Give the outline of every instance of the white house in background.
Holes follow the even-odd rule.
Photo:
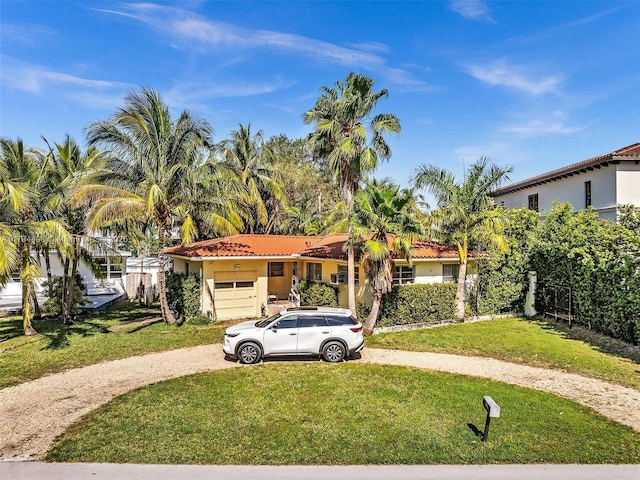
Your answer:
[[[606,154],[595,157],[503,187],[491,193],[497,203],[501,203],[510,208],[519,208],[524,207],[541,212],[549,212],[554,201],[569,202],[576,211],[592,206],[601,218],[617,221],[617,206],[631,204],[640,207],[640,142]]]

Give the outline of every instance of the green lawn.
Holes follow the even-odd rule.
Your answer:
[[[620,342],[604,340],[580,330],[572,331],[561,325],[539,321],[509,318],[404,332],[376,334],[368,339],[366,346],[414,351],[444,352],[465,355],[487,356],[507,361],[536,366],[558,369],[619,383],[640,389],[640,349],[621,346]],[[631,358],[625,358],[607,353],[604,350],[623,354]],[[579,335],[587,341],[570,338],[574,335]]]
[[[167,325],[161,322],[137,330],[129,331],[124,330],[112,332],[107,329],[115,326],[134,325],[142,319],[160,316],[159,308],[141,308],[133,303],[124,302],[112,310],[90,316],[82,317],[73,325],[68,327],[63,326],[57,321],[44,321],[35,323],[35,327],[40,335],[26,338],[22,333],[22,324],[20,319],[16,317],[0,319],[0,388],[71,368],[135,355],[209,343],[219,343],[223,341],[224,329],[229,324],[225,322],[205,325]]]
[[[91,414],[67,433],[48,455],[48,461],[183,464],[464,464],[512,463],[640,463],[640,434],[605,418],[587,408],[552,395],[487,380],[399,367],[365,365],[354,362],[334,365],[317,362],[271,362],[260,366],[195,375],[157,384],[119,397],[103,408]],[[490,394],[502,408],[501,417],[493,420],[488,443],[481,443],[468,424],[484,429],[485,412],[481,405],[482,396]]]

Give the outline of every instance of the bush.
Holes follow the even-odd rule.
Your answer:
[[[182,317],[186,322],[202,324],[204,318],[209,322],[209,319],[202,316],[200,304],[200,280],[198,275],[194,274],[187,275],[180,273],[168,273],[166,277],[167,299],[169,304],[177,313],[178,317]]]
[[[456,283],[442,283],[440,284],[417,284],[401,286],[394,286],[391,292],[383,295],[377,326],[406,325],[404,324],[438,322],[452,319],[454,315],[454,304],[456,289]]]
[[[306,280],[301,280],[298,285],[298,289],[300,293],[300,304],[304,306],[317,306],[338,307],[338,288],[322,283],[313,282]]]
[[[51,281],[51,286],[52,296],[45,301],[42,306],[42,314],[46,316],[52,316],[57,317],[62,315],[62,276],[54,276]],[[74,317],[79,313],[78,305],[85,305],[91,303],[83,296],[82,292],[85,288],[82,277],[78,274],[76,274],[73,292],[73,301],[71,311],[71,316]],[[43,287],[48,290],[49,283],[48,281],[43,283]]]

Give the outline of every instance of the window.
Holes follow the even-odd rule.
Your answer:
[[[395,266],[395,272],[393,280],[393,285],[401,285],[410,284],[414,283],[415,279],[415,272],[413,267],[405,266]]]
[[[284,263],[282,262],[269,262],[268,267],[269,273],[268,271],[268,276],[271,277],[283,277],[284,275]]]
[[[232,282],[216,282],[214,285],[214,289],[233,289],[234,287],[234,283]]]
[[[539,210],[538,194],[533,194],[528,196],[528,208],[531,210],[538,212]]]
[[[446,264],[442,266],[443,268],[443,282],[456,282],[458,277],[459,269],[459,264]]]
[[[288,317],[277,322],[275,326],[278,329],[284,329],[297,328],[298,324],[298,318],[299,317],[296,316],[292,317]]]
[[[314,281],[322,281],[322,263],[307,263],[307,279]]]
[[[340,265],[339,264],[337,273],[338,273],[340,277],[344,277],[345,281],[344,284],[348,284],[348,266],[346,265]],[[355,284],[358,285],[359,283],[359,272],[360,268],[356,266],[355,269]]]
[[[95,257],[95,262],[97,263],[100,270],[102,272],[103,278],[109,279],[122,277],[122,266],[123,262],[121,257]]]
[[[252,281],[238,281],[235,286],[237,287],[235,288],[253,288],[254,286],[254,282]]]
[[[591,186],[591,181],[586,181],[585,183],[584,181],[585,191],[585,208],[586,208],[592,205]]]
[[[300,323],[299,321],[300,328],[308,327],[312,327],[327,326],[327,322],[324,316],[319,315],[315,315],[309,316],[305,315],[300,317]]]

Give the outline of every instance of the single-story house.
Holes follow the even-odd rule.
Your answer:
[[[497,203],[501,203],[508,208],[516,208],[525,207],[542,213],[550,211],[554,201],[569,202],[576,211],[592,206],[601,217],[613,221],[617,220],[618,206],[630,204],[640,208],[640,147],[640,143],[635,143],[626,147],[551,171],[536,176],[495,190],[491,194]]]
[[[242,234],[228,237],[197,242],[186,246],[165,248],[165,254],[173,259],[174,273],[197,273],[201,280],[201,306],[204,313],[217,320],[259,317],[270,303],[288,300],[298,280],[302,278],[334,285],[339,289],[338,299],[340,307],[348,305],[347,281],[347,257],[344,248],[347,234],[336,234],[324,236],[298,236]],[[420,283],[438,283],[457,280],[458,262],[458,252],[456,247],[431,241],[418,241],[414,243],[411,266],[403,259],[395,260],[394,284]],[[362,266],[356,264],[356,297],[358,303],[370,304],[371,298]],[[475,271],[474,263],[470,262],[469,274]]]

